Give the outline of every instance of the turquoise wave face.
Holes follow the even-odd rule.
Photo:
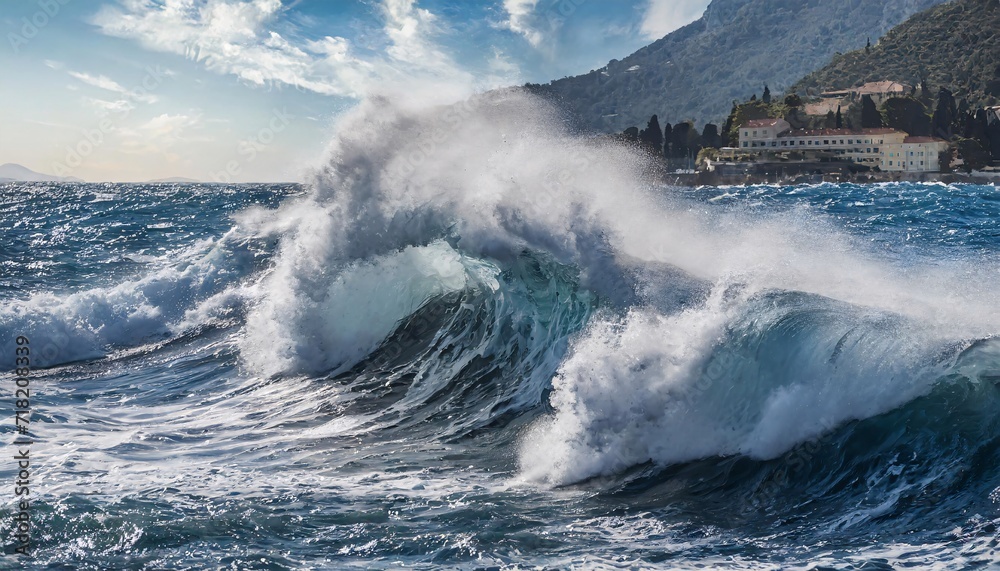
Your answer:
[[[796,567],[860,568],[867,564],[984,566],[995,560],[1000,454],[1000,347],[995,340],[999,203],[995,187],[910,184],[681,189],[657,188],[633,226],[616,223],[615,204],[567,217],[521,209],[515,200],[484,215],[441,201],[389,209],[381,196],[380,227],[340,228],[337,192],[293,185],[52,185],[0,184],[0,360],[12,370],[16,335],[26,335],[38,350],[32,426],[38,470],[32,497],[34,568],[235,568],[246,569],[435,568]],[[14,550],[14,507],[5,505],[0,526],[8,554]],[[0,460],[0,482],[15,480],[14,463]]]

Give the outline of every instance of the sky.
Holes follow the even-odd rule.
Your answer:
[[[270,182],[299,180],[305,170],[319,163],[334,131],[335,120],[367,96],[380,93],[429,91],[440,97],[457,98],[496,87],[548,81],[597,69],[698,18],[710,0],[1,0],[0,29],[5,36],[0,51],[0,163],[18,163],[36,171],[92,181],[141,181],[177,177],[218,182]]]

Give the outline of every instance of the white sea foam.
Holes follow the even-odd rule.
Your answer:
[[[356,364],[427,300],[470,286],[469,259],[489,258],[504,268],[524,249],[539,250],[580,269],[582,283],[614,308],[579,337],[554,381],[553,412],[526,439],[521,459],[525,474],[535,480],[560,484],[648,460],[666,463],[719,454],[748,454],[766,459],[841,422],[884,412],[927,390],[924,355],[945,339],[981,338],[995,334],[1000,320],[996,259],[938,260],[932,264],[900,265],[803,207],[774,215],[734,211],[689,201],[644,179],[652,164],[635,151],[608,140],[578,137],[544,101],[513,89],[452,106],[424,108],[371,98],[340,122],[326,163],[310,177],[310,192],[273,210],[250,210],[237,217],[240,235],[280,241],[271,268],[251,277],[246,263],[230,261],[232,241],[133,282],[63,297],[39,295],[0,310],[0,329],[6,335],[24,330],[66,341],[58,357],[62,361],[99,355],[105,347],[175,333],[249,304],[240,350],[249,372],[262,375],[324,372]],[[787,316],[760,295],[771,290],[808,292],[847,303],[828,309],[822,301],[809,302],[816,319],[785,346],[773,341],[765,348],[781,358],[765,363],[780,373],[752,376],[744,371],[691,393],[716,357],[720,339],[734,328],[752,333],[754,321],[779,328]],[[665,304],[675,281],[657,281],[665,265],[714,287],[713,294]],[[882,330],[859,307],[878,315],[899,314],[906,326]],[[868,332],[850,347],[836,347],[856,329]],[[743,355],[743,368],[761,362]]]
[[[578,340],[554,382],[553,413],[526,439],[521,460],[527,477],[559,484],[650,460],[667,463],[720,454],[747,454],[767,459],[844,421],[885,412],[930,389],[924,356],[945,341],[990,336],[1000,321],[994,260],[945,260],[919,266],[898,264],[803,207],[776,214],[716,210],[671,194],[642,177],[652,168],[640,154],[609,141],[575,136],[548,104],[518,91],[506,91],[451,107],[419,108],[370,99],[340,123],[327,163],[312,176],[310,194],[275,211],[248,213],[246,223],[283,240],[273,271],[262,282],[261,302],[250,312],[243,358],[260,373],[317,371],[353,363],[391,331],[393,324],[428,297],[462,285],[452,270],[413,282],[417,264],[440,258],[443,252],[401,266],[391,261],[400,251],[451,236],[461,253],[507,263],[524,248],[542,251],[580,269],[582,284],[628,315],[596,323]],[[799,332],[795,347],[768,346],[774,353],[794,352],[766,366],[801,367],[796,376],[784,369],[776,380],[763,373],[750,386],[733,388],[735,377],[678,402],[676,394],[687,394],[733,319],[751,319],[741,311],[767,311],[753,296],[771,290],[808,292],[849,303],[828,312],[816,301],[817,322]],[[670,291],[670,284],[648,282],[666,264],[717,288],[713,303],[688,300],[679,313],[654,299]],[[349,278],[360,259],[397,285],[402,300],[364,300],[369,277]],[[881,331],[858,308],[900,316],[906,327]],[[868,330],[854,348],[836,348],[857,326]],[[737,285],[742,303],[724,302],[727,285]],[[777,327],[784,318],[779,308],[763,321]],[[839,351],[849,355],[832,367],[826,361]],[[339,314],[331,308],[359,308],[359,313]]]
[[[577,342],[554,380],[552,403],[557,413],[537,424],[523,439],[520,462],[524,478],[556,486],[618,471],[647,461],[665,465],[711,457],[741,454],[768,460],[849,420],[867,418],[892,409],[927,392],[950,360],[931,357],[943,347],[942,341],[920,327],[811,296],[778,294],[726,301],[716,294],[705,305],[667,316],[651,309],[633,308],[625,318],[597,320]]]
[[[12,356],[15,336],[23,335],[32,340],[32,364],[38,368],[104,356],[109,348],[137,346],[150,341],[180,334],[228,313],[244,303],[252,291],[241,286],[239,280],[251,270],[245,256],[232,250],[234,230],[218,241],[202,241],[180,252],[173,253],[153,262],[155,268],[147,276],[108,287],[99,287],[63,295],[41,292],[22,300],[12,300],[0,307],[0,341]]]
[[[256,306],[248,321],[241,347],[245,361],[258,373],[272,374],[292,371],[314,373],[353,366],[376,348],[395,328],[398,323],[432,298],[464,289],[468,278],[460,255],[446,243],[438,242],[425,247],[409,247],[400,252],[354,263],[331,274],[328,282],[320,282],[316,286],[319,290],[304,291],[299,276],[271,276],[269,287],[277,287],[276,280],[287,279],[287,295],[268,295]]]

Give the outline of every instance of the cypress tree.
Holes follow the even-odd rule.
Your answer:
[[[925,106],[929,108],[933,101],[933,96],[931,95],[930,88],[927,83],[926,78],[922,78],[920,82],[920,88],[919,99]]]
[[[691,123],[687,122],[684,122],[673,125],[671,145],[671,156],[674,158],[687,158],[690,151],[689,143],[690,139]]]
[[[883,127],[882,118],[873,100],[870,95],[864,95],[862,98],[862,128],[878,128]]]
[[[987,117],[986,137],[987,137],[989,144],[989,150],[993,160],[1000,161],[1000,116],[998,118],[990,123]],[[986,115],[986,111],[984,109],[982,114]]]
[[[841,129],[844,127],[843,118],[841,110],[841,106],[838,106],[835,117],[836,128]]]
[[[728,146],[733,147],[737,146],[737,140],[731,140],[730,134],[734,128],[734,122],[738,112],[738,103],[734,100],[731,111],[723,126],[722,139],[723,146]]]
[[[772,103],[771,102],[771,93],[768,86],[765,84],[763,93],[762,98],[763,103],[768,104]]]
[[[701,139],[702,147],[721,148],[722,144],[722,139],[719,133],[718,126],[709,122],[704,128]]]
[[[670,153],[672,134],[672,126],[670,123],[666,123],[664,127],[663,140],[664,141],[663,148],[663,155],[668,158],[671,156]]]
[[[956,102],[952,93],[947,88],[942,88],[939,92],[938,101],[932,119],[932,134],[943,139],[950,140],[954,133],[953,127],[956,121],[958,115]]]
[[[662,153],[663,143],[663,137],[661,128],[658,120],[658,116],[654,114],[649,121],[645,130],[639,134],[640,142],[658,154]]]

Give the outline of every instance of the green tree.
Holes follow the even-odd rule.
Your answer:
[[[957,105],[954,97],[950,90],[942,87],[939,93],[937,103],[932,120],[932,132],[934,136],[949,140],[954,136],[954,126],[958,117]]]
[[[861,120],[862,128],[878,128],[883,127],[881,114],[879,112],[872,98],[868,95],[864,95],[862,99]]]
[[[989,156],[977,140],[961,138],[956,141],[956,146],[959,157],[963,160],[964,164],[963,168],[968,174],[975,170],[980,170],[989,164]]]
[[[989,127],[988,114],[984,108],[974,113],[969,112],[964,114],[964,119],[961,120],[963,125],[962,132],[962,137],[972,139],[979,141],[983,148],[989,150],[990,144],[990,138],[988,132]]]
[[[672,158],[686,158],[692,153],[691,144],[691,132],[693,130],[693,124],[689,122],[682,122],[675,125],[672,130],[671,147],[671,154]]]
[[[892,128],[903,131],[913,136],[929,136],[931,132],[931,118],[928,114],[925,106],[919,101],[909,97],[904,98],[890,98],[882,105],[882,114],[885,125]]]
[[[771,92],[768,86],[765,84],[763,93],[762,97],[762,101],[766,104],[770,104],[772,99]]]
[[[663,134],[658,120],[658,116],[654,114],[650,119],[646,128],[639,133],[639,137],[640,143],[653,152],[657,154],[662,154],[663,144]]]
[[[739,138],[739,128],[750,120],[771,118],[775,112],[774,107],[752,99],[747,103],[735,105],[731,114],[726,123],[727,128],[724,131],[723,135],[726,140],[726,144],[730,146],[738,146]]]
[[[671,142],[672,136],[672,126],[670,123],[666,123],[664,127],[663,139],[664,143],[663,148],[663,155],[668,158],[671,156],[670,149]]]
[[[701,145],[705,148],[721,148],[722,144],[722,139],[719,133],[718,126],[709,122],[704,128],[701,137]]]
[[[715,160],[718,156],[718,149],[705,146],[698,154],[697,158],[695,162],[697,168],[701,168],[705,164],[707,160]]]
[[[950,147],[948,149],[939,152],[939,168],[941,173],[950,173],[954,170],[952,166],[954,149]]]
[[[842,117],[841,106],[838,106],[835,117],[835,126],[838,130],[844,128],[843,115]]]
[[[1000,161],[1000,119],[998,119],[987,125],[986,135],[989,142],[989,146],[993,160]]]
[[[731,111],[723,126],[723,130],[721,134],[723,141],[723,146],[735,147],[737,144],[738,138],[731,138],[731,133],[736,131],[738,129],[739,125],[735,123],[739,110],[738,102],[734,101]]]
[[[933,101],[929,85],[928,85],[926,77],[923,77],[920,82],[920,89],[918,97],[925,106],[930,107],[932,101]]]

